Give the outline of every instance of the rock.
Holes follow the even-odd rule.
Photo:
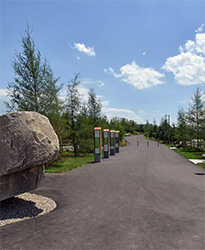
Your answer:
[[[0,156],[0,176],[8,173],[13,172],[27,168],[44,164],[49,161],[57,158],[59,150],[59,143],[58,138],[47,117],[46,117],[35,112],[13,112],[15,113],[10,113],[0,116],[0,143],[1,147]]]
[[[8,113],[4,115],[0,116],[0,178],[1,176],[5,183],[5,175],[12,174],[12,183],[15,183],[16,178],[13,174],[20,171],[26,176],[25,173],[30,173],[27,175],[32,176],[38,175],[38,172],[42,173],[42,169],[39,169],[39,166],[43,167],[46,162],[56,159],[58,157],[59,149],[59,143],[58,138],[47,117],[35,112],[24,112],[20,112]],[[34,187],[35,182],[32,177],[32,190]],[[27,187],[26,191],[31,186],[27,182]],[[4,191],[3,185],[1,180],[1,186]],[[21,190],[25,189],[21,185]],[[25,169],[33,169],[31,171]],[[21,174],[18,172],[18,176]],[[38,176],[42,177],[42,174]]]
[[[72,146],[63,146],[63,151],[72,152],[74,151],[74,147]]]

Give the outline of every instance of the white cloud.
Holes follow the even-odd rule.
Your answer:
[[[174,74],[174,78],[177,82],[178,84],[183,85],[195,85],[200,84],[205,82],[205,57],[204,59],[205,51],[205,33],[197,33],[195,37],[195,41],[189,40],[182,46],[179,47],[179,54],[175,56],[167,58],[166,62],[165,63],[162,68],[163,69]],[[201,26],[198,30],[202,30],[203,26]]]
[[[105,85],[103,81],[101,80],[96,80],[84,79],[82,82],[82,84],[92,84],[90,85],[97,84],[98,86],[99,87],[103,87]]]
[[[185,52],[189,52],[193,54],[201,54],[205,55],[205,33],[197,33],[195,37],[195,41],[189,40],[186,42],[184,46],[180,46],[179,49],[181,53]]]
[[[110,67],[107,69],[102,70],[105,72],[103,73],[114,74],[114,70]]]
[[[138,124],[145,123],[145,121],[133,111],[128,109],[122,109],[107,107],[104,106],[102,109],[103,113],[109,118],[107,119],[110,119],[117,116],[117,117],[129,119],[135,120]]]
[[[113,69],[111,67],[107,69],[104,69],[104,72],[107,73],[112,74],[115,78],[119,78],[123,81],[132,85],[138,89],[142,89],[165,83],[160,79],[164,77],[164,74],[162,74],[152,68],[142,68],[137,65],[135,61],[134,60],[131,64],[127,64],[121,67],[120,70],[120,74],[115,73]]]
[[[95,96],[99,99],[103,99],[105,97],[101,95],[97,95]]]
[[[143,52],[143,56],[147,55],[146,54],[146,52]]]
[[[101,81],[98,86],[100,87],[104,87],[104,82]]]
[[[79,93],[81,96],[81,98],[83,102],[87,102],[88,100],[88,98],[89,94],[88,96],[89,89],[85,87],[81,86],[78,86],[77,88],[79,92]],[[61,91],[59,96],[61,100],[65,101],[67,96],[67,89],[65,89]]]
[[[173,73],[174,75],[175,80],[181,85],[195,85],[200,84],[205,82],[205,61],[203,57],[198,55],[187,52],[186,53],[182,53],[176,56],[168,58],[162,68],[167,71]]]
[[[203,32],[203,28],[205,24],[202,24],[200,27],[195,30],[196,33],[201,32]]]
[[[82,86],[78,86],[78,90],[81,95],[83,101],[86,102],[88,101],[89,93],[88,95],[89,89],[87,88]]]
[[[109,101],[101,101],[102,106],[109,106]]]
[[[142,114],[146,113],[142,110],[139,110],[138,113]]]
[[[0,96],[3,97],[8,95],[8,90],[6,89],[0,89]]]
[[[81,43],[74,43],[74,49],[79,50],[77,51],[83,52],[89,56],[91,57],[92,56],[96,56],[96,54],[93,47],[86,47],[85,44]]]
[[[78,60],[80,60],[80,57],[78,56],[75,58]]]

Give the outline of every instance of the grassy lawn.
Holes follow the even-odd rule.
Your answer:
[[[184,157],[188,159],[203,159],[202,156],[202,152],[193,152],[189,150],[184,148],[179,148],[181,149],[174,149],[174,151],[178,153]]]
[[[60,160],[49,163],[45,170],[46,173],[60,173],[67,172],[75,168],[80,167],[84,165],[93,161],[94,161],[94,154],[81,154],[75,158],[73,154],[69,153],[64,153]]]
[[[205,163],[200,163],[196,164],[198,165],[205,169]]]

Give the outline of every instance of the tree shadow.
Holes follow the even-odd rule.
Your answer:
[[[27,201],[20,198],[14,197],[13,197],[6,200],[0,202],[0,220],[13,219],[18,219],[26,217],[34,217],[40,214],[43,210],[36,207],[34,202],[30,201]]]

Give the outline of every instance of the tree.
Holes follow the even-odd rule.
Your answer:
[[[93,122],[93,126],[95,127],[97,126],[97,122],[101,115],[102,106],[99,100],[98,101],[95,93],[95,92],[93,88],[91,88],[88,94],[89,94],[88,103],[88,109],[90,117],[92,117]]]
[[[117,117],[113,117],[110,121],[110,129],[115,130],[121,131],[120,132],[120,141],[124,138],[125,134],[124,126],[122,125],[121,120],[121,119]]]
[[[153,138],[156,139],[157,139],[158,135],[158,127],[156,123],[156,121],[154,118],[153,122],[152,135]]]
[[[31,36],[32,33],[29,28],[28,24],[24,35],[21,40],[21,45],[23,50],[22,53],[16,53],[15,58],[12,64],[15,73],[14,82],[8,83],[8,89],[11,97],[11,101],[6,103],[8,111],[35,111],[48,116],[54,113],[58,113],[60,108],[61,104],[58,97],[58,93],[62,86],[56,86],[59,78],[55,78],[50,66],[46,59],[42,61],[41,53],[36,47],[32,37]]]
[[[201,139],[205,136],[203,134],[205,123],[205,103],[203,99],[203,93],[198,87],[196,91],[196,92],[192,98],[192,102],[190,103],[190,107],[188,113],[187,118],[190,125],[193,129],[193,135],[192,139],[196,139],[197,141],[197,148],[199,149],[201,145],[200,145],[202,140],[199,139]]]
[[[177,125],[176,136],[178,144],[180,142],[181,142],[185,145],[187,144],[188,136],[188,127],[186,118],[186,114],[183,108],[181,106],[178,111],[177,118]]]
[[[94,148],[94,143],[93,126],[90,122],[90,118],[89,120],[87,105],[84,103],[81,108],[78,116],[76,126],[77,124],[78,132],[78,136],[80,139],[78,142],[78,144],[80,152],[90,153],[93,152]]]
[[[160,123],[159,130],[159,139],[165,142],[169,142],[169,132],[170,126],[167,119],[167,117],[165,114],[165,118],[162,118]]]
[[[81,106],[81,97],[78,90],[78,87],[80,83],[79,78],[80,74],[79,73],[75,75],[73,79],[72,78],[69,85],[68,83],[67,92],[67,101],[66,105],[67,111],[70,121],[71,137],[72,143],[74,150],[75,157],[77,156],[79,140],[79,129],[77,125],[77,124],[79,113]]]

